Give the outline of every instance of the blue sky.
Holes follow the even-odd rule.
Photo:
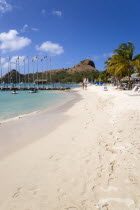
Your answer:
[[[22,61],[25,55],[31,58],[37,55],[41,58],[44,56],[52,57],[52,68],[65,68],[73,66],[83,59],[89,58],[93,60],[98,70],[104,70],[104,63],[111,54],[113,49],[117,48],[120,43],[130,41],[134,42],[136,49],[136,53],[140,52],[140,39],[139,18],[140,4],[139,0],[85,0],[34,0],[0,0],[0,54],[2,58],[3,68],[7,68],[7,61],[6,57],[11,56],[12,61],[14,63],[17,56],[21,56]],[[49,61],[48,63],[48,69],[49,67]]]

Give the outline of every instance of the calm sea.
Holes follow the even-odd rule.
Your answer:
[[[24,115],[40,110],[47,108],[49,108],[53,105],[57,105],[57,102],[64,100],[68,97],[68,96],[66,92],[56,91],[47,91],[43,90],[45,91],[38,91],[38,93],[34,93],[32,94],[28,92],[30,91],[17,91],[18,94],[11,94],[11,91],[0,91],[0,122],[6,121],[12,118],[18,117],[19,116]],[[76,87],[78,85],[71,85],[72,87]]]
[[[65,92],[51,91],[40,91],[37,93],[32,94],[27,91],[18,91],[18,94],[11,94],[11,91],[0,91],[0,122],[19,116],[31,113],[39,110],[44,109],[51,106],[52,105],[57,103],[58,101],[63,100],[67,97],[67,94]]]
[[[11,91],[0,91],[0,122],[19,116],[24,115],[40,110],[51,107],[51,105],[56,105],[57,102],[61,100],[65,100],[68,95],[67,96],[66,92],[56,91],[43,91],[39,90],[38,93],[34,93],[32,94],[28,92],[30,91],[17,91],[18,94],[11,94]],[[76,85],[72,84],[74,85],[68,85],[68,86],[72,87],[76,87],[79,85]]]

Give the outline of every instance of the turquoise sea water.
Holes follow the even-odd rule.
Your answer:
[[[11,94],[11,91],[0,91],[0,122],[12,118],[22,115],[30,113],[36,111],[49,107],[52,105],[56,104],[59,100],[63,100],[65,99],[67,94],[65,92],[53,91],[38,91],[38,93],[34,93],[32,94],[28,92],[30,91],[18,91],[18,94]]]

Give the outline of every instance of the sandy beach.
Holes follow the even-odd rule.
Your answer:
[[[50,123],[50,127],[46,125],[45,131],[45,123],[48,123],[43,114],[36,115],[27,117],[29,124],[27,124],[27,118],[17,120],[13,123],[9,123],[0,126],[0,144],[5,148],[1,150],[0,167],[0,210],[97,210],[140,210],[140,165],[139,161],[140,157],[140,127],[139,123],[140,115],[140,96],[130,96],[128,91],[121,91],[117,90],[113,87],[109,87],[107,92],[103,91],[103,87],[89,86],[87,90],[76,89],[78,96],[65,108],[61,108],[53,118],[55,122]],[[13,139],[14,147],[10,141],[6,144],[5,134]],[[14,130],[11,134],[8,130],[13,129],[14,124]],[[11,152],[8,146],[13,147]],[[21,138],[22,140],[20,144],[18,143]],[[18,133],[14,134],[17,129]],[[35,141],[32,140],[36,137]]]

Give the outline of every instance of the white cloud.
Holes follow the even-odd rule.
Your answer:
[[[51,41],[47,41],[43,43],[39,46],[36,46],[36,49],[39,51],[45,52],[49,54],[50,55],[59,55],[63,53],[64,51],[63,47],[58,44],[54,43],[51,42]]]
[[[22,33],[26,32],[29,27],[28,24],[25,24],[21,30],[20,30]]]
[[[60,17],[62,16],[62,12],[58,10],[53,10],[52,14]]]
[[[92,57],[94,61],[95,60],[98,60],[102,58],[108,58],[112,56],[114,54],[110,52],[111,53],[104,53],[101,55],[97,55],[96,57],[96,55]]]
[[[0,33],[0,51],[1,49],[3,53],[7,51],[13,51],[20,50],[27,46],[31,43],[31,40],[30,39],[26,37],[22,37],[18,36],[19,33],[15,30],[9,30],[9,32],[5,33],[7,32]]]
[[[102,57],[100,56],[95,56],[97,55],[93,56],[93,60],[98,60]]]
[[[19,62],[20,66],[23,66],[24,62],[24,59],[26,59],[26,56],[12,56],[10,59],[11,70],[12,69],[16,68],[15,67],[16,62],[18,59],[19,57]],[[3,58],[3,62],[2,65],[3,63],[2,67],[3,69],[8,68],[9,62],[9,58]]]
[[[3,69],[8,68],[8,62],[4,63],[2,67]]]
[[[44,15],[46,15],[46,10],[44,9],[41,10],[42,15],[46,16]]]
[[[104,52],[103,57],[107,58],[105,57],[110,57],[114,54],[110,52],[111,53],[105,53]]]
[[[16,62],[19,57],[19,62],[20,60],[23,64],[23,62],[26,57],[27,56],[14,56],[9,60],[13,63],[17,63]]]
[[[4,63],[6,59],[2,57],[0,59],[2,65]]]
[[[37,28],[32,28],[33,31],[39,31],[39,29]]]
[[[6,2],[8,1],[5,0],[0,0],[0,13],[3,14],[7,12],[12,10],[12,5]]]
[[[27,30],[38,31],[40,30],[37,28],[33,28],[32,26],[32,28],[27,24],[26,23],[20,31],[21,33],[25,33]]]

